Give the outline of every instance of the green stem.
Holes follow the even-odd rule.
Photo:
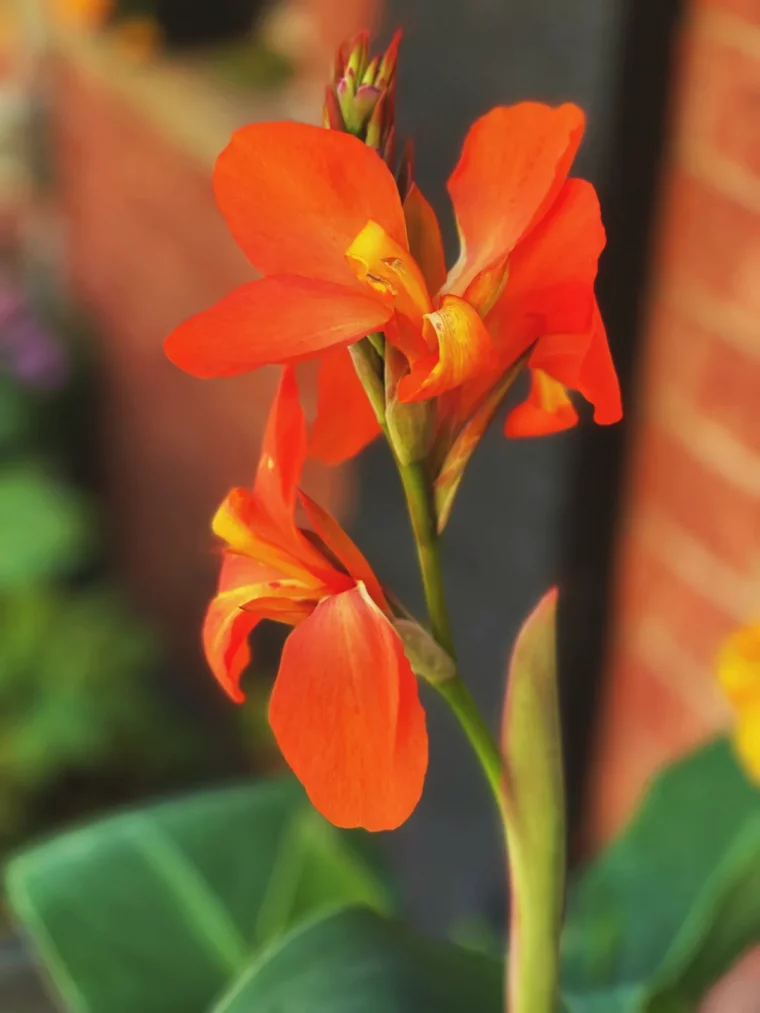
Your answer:
[[[559,948],[564,878],[564,835],[560,754],[540,758],[536,764],[538,781],[515,769],[524,784],[535,783],[534,797],[519,800],[512,794],[517,786],[509,783],[501,753],[463,680],[458,676],[434,684],[453,711],[472,746],[496,800],[507,844],[512,900],[512,916],[508,1008],[511,1013],[555,1013],[558,999]],[[432,632],[438,643],[455,659],[455,652],[444,589],[435,509],[430,484],[422,464],[404,465],[397,461],[413,529]],[[534,709],[543,714],[542,708],[530,706],[527,715],[518,707],[519,734],[530,736],[535,732]],[[546,742],[559,743],[559,712],[557,700],[549,709],[557,727],[547,728]],[[550,680],[549,690],[556,692],[556,684]],[[536,690],[528,680],[529,694]],[[531,717],[526,728],[524,718]]]
[[[439,539],[430,486],[423,467],[420,463],[405,465],[398,463],[399,470],[415,539],[420,569],[432,633],[438,643],[455,659],[455,649],[445,594],[439,547]],[[504,802],[503,768],[499,749],[486,725],[468,688],[459,675],[435,685],[452,709],[476,754],[492,791],[503,820],[505,815]]]
[[[429,485],[423,466],[419,463],[403,465],[399,462],[398,467],[406,499],[416,545],[425,596],[433,635],[438,642],[453,658],[455,654],[453,638],[445,595],[439,549],[439,538],[433,512]]]

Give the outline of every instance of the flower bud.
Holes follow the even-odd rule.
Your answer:
[[[326,127],[352,134],[377,151],[396,176],[403,200],[411,187],[412,174],[411,148],[406,147],[396,172],[395,91],[398,52],[401,35],[397,32],[384,54],[369,59],[369,35],[365,31],[341,46],[336,57],[332,80],[326,91],[323,120]]]

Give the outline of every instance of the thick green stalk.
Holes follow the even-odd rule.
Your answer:
[[[439,547],[439,538],[429,482],[422,465],[418,464],[398,465],[416,544],[421,575],[432,632],[436,640],[453,659],[455,651],[445,594]],[[436,683],[436,688],[446,700],[460,723],[479,760],[503,818],[504,810],[502,763],[498,747],[490,733],[465,683],[457,674],[454,678]]]

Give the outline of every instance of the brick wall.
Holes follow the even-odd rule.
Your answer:
[[[665,762],[729,724],[730,714],[714,683],[715,657],[720,644],[732,629],[760,615],[760,2],[756,0],[699,0],[693,4],[684,33],[670,163],[664,189],[643,366],[633,406],[635,437],[620,550],[616,624],[598,746],[590,824],[592,840],[598,845],[620,828],[651,774]],[[756,1013],[760,1008],[760,959],[753,957],[709,1002],[710,1011]]]

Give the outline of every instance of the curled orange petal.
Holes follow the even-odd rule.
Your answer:
[[[510,437],[521,437],[545,435],[571,428],[578,422],[578,416],[564,385],[539,369],[531,369],[531,389],[527,400],[511,411],[506,420],[505,434]]]
[[[403,649],[402,640],[361,584],[323,601],[287,638],[271,700],[269,714],[271,726],[284,756],[319,811],[338,827],[361,827],[373,831],[394,829],[408,818],[421,796],[428,759],[428,744],[424,712],[419,701],[417,683]]]
[[[592,306],[590,325],[585,332],[574,334],[553,334],[540,339],[530,357],[530,366],[548,374],[565,386],[578,391],[594,406],[594,420],[600,424],[613,424],[622,418],[622,404],[619,384],[609,348],[603,321],[595,300]]]
[[[493,342],[482,320],[474,307],[458,296],[444,296],[440,309],[425,315],[423,326],[429,341],[436,340],[437,352],[414,363],[411,372],[400,381],[398,390],[401,402],[429,398],[461,385],[470,379],[493,369],[496,360]]]
[[[276,571],[244,558],[231,554],[225,554],[220,573],[218,592],[209,605],[203,622],[202,639],[205,656],[214,675],[227,694],[236,702],[240,702],[245,698],[239,686],[240,677],[250,660],[248,636],[258,622],[259,618],[241,609],[252,597],[252,588],[263,581],[277,577]]]

